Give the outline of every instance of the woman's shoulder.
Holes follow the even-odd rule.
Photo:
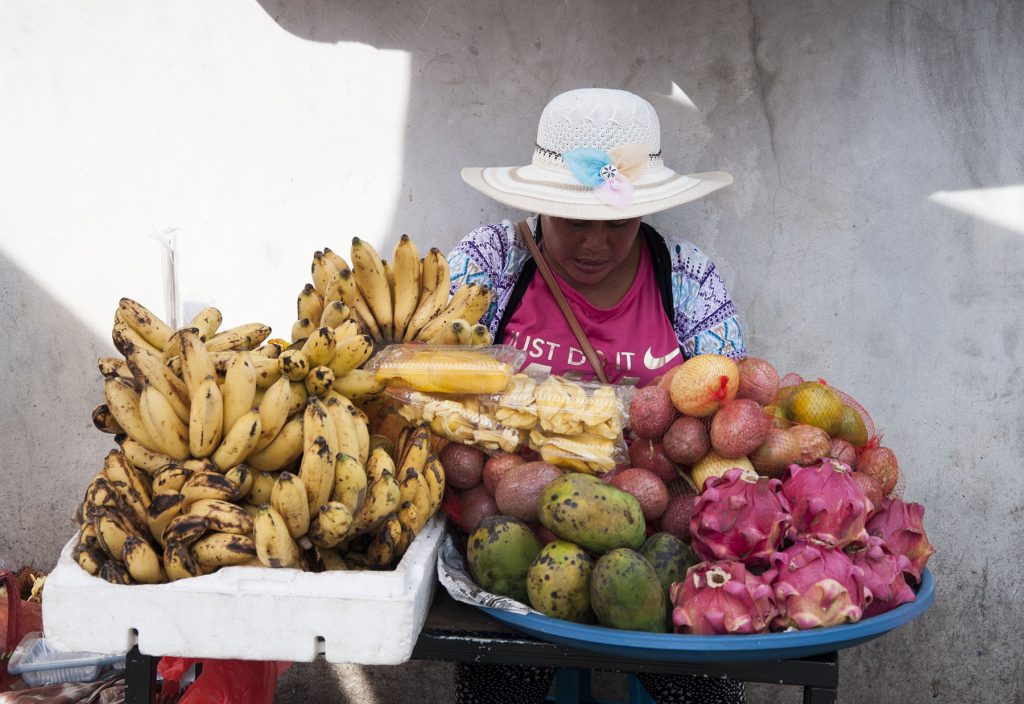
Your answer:
[[[716,269],[710,257],[685,237],[664,236],[671,262],[672,273],[677,276],[681,275],[699,282],[704,280]]]

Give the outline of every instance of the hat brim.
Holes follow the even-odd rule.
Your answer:
[[[617,220],[644,216],[696,200],[732,183],[733,179],[729,173],[719,171],[682,175],[664,167],[646,173],[634,183],[634,194],[630,204],[622,208],[613,207],[599,200],[591,189],[576,182],[569,174],[532,164],[518,167],[463,168],[460,175],[468,185],[501,203],[533,213],[559,217],[592,220]]]

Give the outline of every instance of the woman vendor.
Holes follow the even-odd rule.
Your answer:
[[[471,186],[502,204],[536,214],[517,224],[507,221],[481,226],[466,236],[449,256],[453,290],[467,282],[491,286],[494,301],[483,320],[497,341],[524,351],[530,369],[591,380],[645,385],[695,354],[714,353],[741,359],[745,353],[737,312],[712,261],[693,244],[679,237],[661,235],[641,218],[700,198],[733,182],[724,171],[682,175],[663,165],[658,117],[650,103],[629,92],[607,89],[578,89],[554,97],[541,114],[531,164],[521,167],[463,168],[462,177]],[[456,675],[457,702],[542,702],[550,686],[554,669],[460,663]],[[657,702],[718,702],[731,704],[746,701],[742,682],[679,676],[641,675],[645,687]]]

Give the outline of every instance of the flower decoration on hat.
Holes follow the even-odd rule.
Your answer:
[[[632,201],[634,191],[632,182],[641,175],[648,161],[649,151],[647,144],[630,143],[617,146],[607,151],[593,148],[577,148],[561,154],[563,162],[577,180],[582,184],[592,189],[597,198],[610,206],[621,209],[629,205]]]

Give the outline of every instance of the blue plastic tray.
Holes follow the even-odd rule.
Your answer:
[[[934,600],[934,583],[930,571],[924,569],[916,600],[883,614],[854,623],[818,629],[756,635],[705,636],[627,631],[574,623],[537,614],[519,614],[478,606],[499,621],[543,640],[604,654],[665,661],[686,662],[723,662],[780,660],[805,657],[852,647],[878,637],[912,620],[927,610]]]

